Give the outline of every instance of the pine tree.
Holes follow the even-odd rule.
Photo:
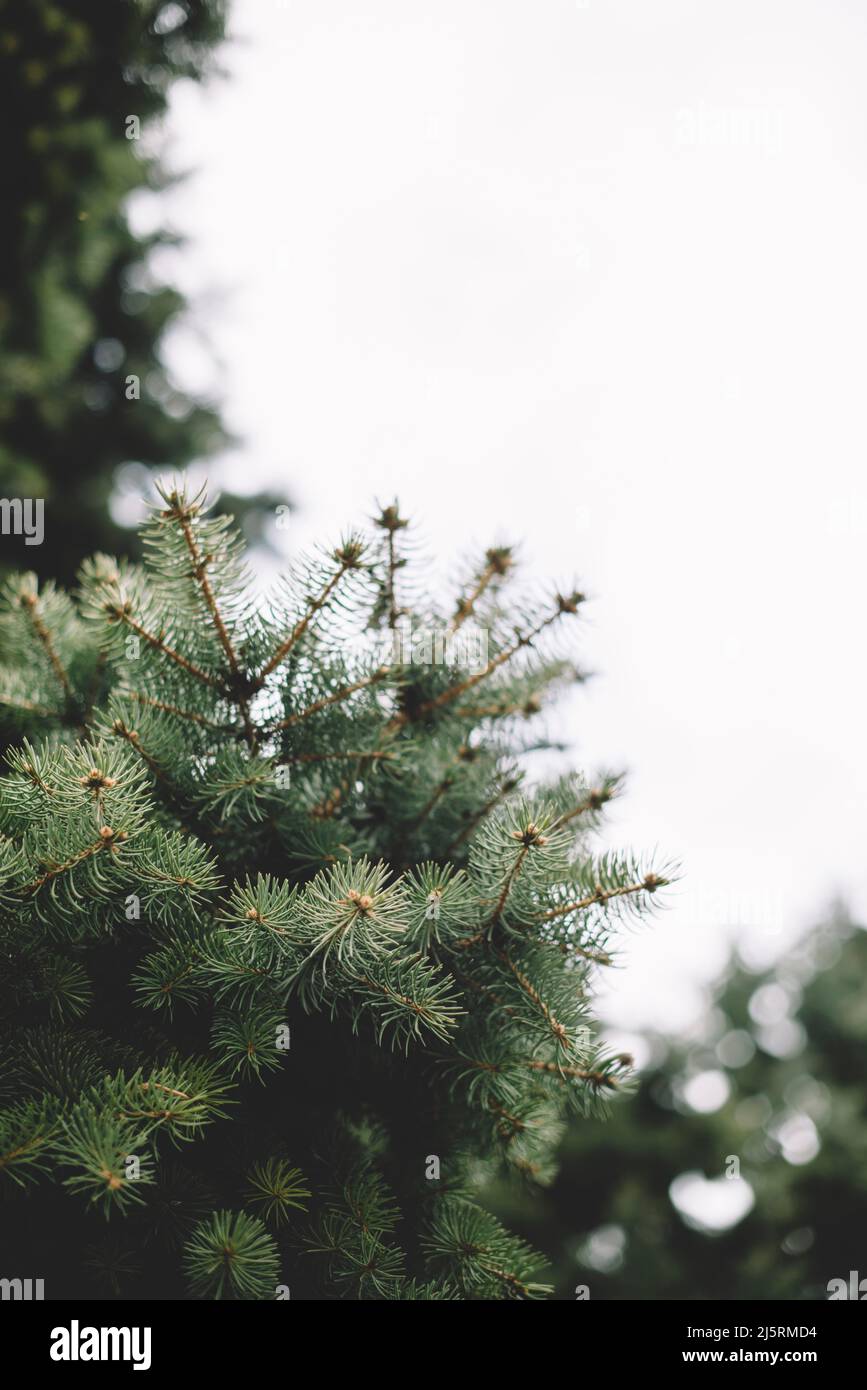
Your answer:
[[[166,230],[140,236],[131,224],[126,201],[137,192],[162,190],[173,178],[155,148],[154,135],[178,80],[207,81],[227,24],[225,0],[187,0],[183,6],[159,0],[63,0],[0,0],[0,113],[4,135],[4,210],[0,235],[0,497],[43,500],[46,543],[35,547],[16,534],[3,535],[2,570],[24,566],[69,584],[85,556],[99,548],[135,552],[135,533],[113,522],[107,504],[118,467],[146,477],[149,470],[181,467],[224,450],[230,439],[211,403],[181,390],[161,359],[163,337],[187,310],[184,297],[155,273],[153,254],[179,241]],[[227,499],[225,509],[245,510],[245,523],[254,534],[273,498]]]
[[[618,923],[648,913],[670,870],[598,849],[598,827],[620,779],[569,774],[540,789],[528,787],[522,754],[546,741],[523,732],[578,672],[563,650],[584,598],[577,590],[515,600],[511,551],[489,549],[446,614],[425,592],[398,505],[296,566],[267,601],[255,601],[240,540],[229,521],[177,483],[165,486],[145,534],[142,566],[99,555],[85,563],[72,596],[26,573],[9,580],[2,595],[0,711],[15,744],[0,782],[3,1050],[0,1176],[18,1262],[39,1265],[57,1297],[87,1272],[99,1296],[263,1299],[285,1297],[405,1299],[533,1298],[546,1294],[541,1258],[477,1201],[481,1180],[504,1169],[531,1186],[549,1182],[568,1115],[596,1114],[629,1080],[629,1060],[599,1046],[591,1011],[594,970],[609,960]]]

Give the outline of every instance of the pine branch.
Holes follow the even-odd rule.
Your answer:
[[[525,973],[520,970],[505,951],[495,948],[495,954],[515,978],[523,992],[543,1017],[557,1045],[567,1051],[571,1050],[572,1043],[567,1030],[554,1016],[546,1003]]]
[[[185,657],[165,642],[161,635],[150,632],[134,618],[125,605],[118,603],[106,603],[104,610],[110,622],[120,622],[136,636],[142,639],[155,651],[164,656],[198,681],[226,698],[231,700],[231,693],[221,679],[205,670]]]
[[[156,779],[170,789],[172,785],[171,780],[161,766],[157,758],[150,754],[143,746],[140,735],[137,730],[128,728],[123,718],[117,718],[112,725],[112,732],[119,738],[127,743],[153,774]]]
[[[538,915],[535,920],[539,922],[547,922],[575,912],[582,911],[599,904],[604,904],[619,898],[632,896],[641,892],[654,893],[660,888],[668,885],[671,880],[658,876],[654,873],[648,873],[642,880],[610,888],[606,888],[600,885],[593,893],[579,900],[565,903]]]
[[[50,718],[55,717],[56,712],[46,707],[24,697],[15,697],[0,692],[0,703],[11,709],[37,715],[43,718]]]
[[[67,671],[60,660],[52,637],[39,611],[39,601],[36,593],[24,590],[20,596],[21,605],[27,613],[33,629],[44,649],[54,673],[67,701],[71,705],[74,700],[74,695]]]
[[[390,730],[402,728],[412,719],[421,720],[439,711],[488,678],[522,650],[529,647],[550,627],[566,614],[574,614],[585,596],[576,593],[567,597],[558,596],[556,608],[527,632],[518,635],[513,642],[489,660],[483,669],[467,677],[456,685],[451,686],[434,698],[423,703],[417,712],[412,716],[405,711],[394,716],[387,727]]]
[[[276,1243],[267,1231],[262,1221],[241,1212],[219,1211],[199,1224],[185,1245],[184,1267],[191,1292],[196,1296],[220,1300],[227,1297],[242,1300],[274,1299],[279,1281],[280,1261]]]
[[[125,832],[121,831],[116,832],[106,825],[100,832],[100,838],[63,862],[52,866],[35,879],[22,886],[18,891],[23,898],[34,894],[47,883],[59,876],[69,873],[82,863],[95,855],[105,851],[116,853],[116,846],[127,838]]]
[[[380,514],[375,520],[375,524],[386,533],[387,558],[384,585],[388,627],[394,630],[402,612],[397,603],[396,592],[396,572],[405,563],[397,554],[395,534],[409,525],[408,521],[400,517],[398,505],[396,501],[393,505],[381,509]]]
[[[232,726],[228,724],[217,722],[209,719],[200,713],[180,708],[175,705],[166,702],[130,689],[123,692],[126,697],[143,706],[170,714],[182,720],[222,733],[231,732]]]
[[[574,1066],[568,1066],[557,1062],[528,1059],[523,1064],[531,1070],[559,1077],[561,1079],[580,1079],[588,1082],[595,1087],[604,1087],[615,1089],[620,1085],[618,1078],[607,1072],[596,1070],[589,1070]]]
[[[479,601],[495,579],[504,577],[509,571],[514,563],[512,549],[508,547],[489,548],[486,554],[486,563],[478,575],[468,594],[458,599],[451,627],[452,632],[458,631],[463,624],[475,611]]]
[[[327,606],[345,575],[359,568],[364,552],[364,547],[358,540],[350,539],[334,552],[337,568],[326,582],[316,597],[309,602],[304,613],[287,637],[282,641],[251,683],[251,688],[255,691],[263,687],[268,677],[289,657],[310,627],[315,617]]]
[[[251,719],[249,701],[243,692],[241,667],[228,632],[207,573],[212,557],[203,555],[192,529],[191,521],[197,510],[195,504],[186,505],[184,497],[173,491],[165,498],[169,505],[163,516],[179,523],[192,563],[192,574],[200,586],[205,604],[228,662],[232,678],[230,688],[235,687],[235,700],[241,715],[248,745],[254,753],[258,745],[258,739]]]
[[[314,702],[305,708],[281,720],[272,726],[269,732],[276,732],[291,728],[332,706],[345,701],[360,690],[367,689],[385,680],[391,673],[391,667],[386,664],[377,668],[372,674],[365,676]]]

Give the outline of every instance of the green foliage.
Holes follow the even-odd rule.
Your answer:
[[[259,1210],[264,1220],[276,1226],[284,1224],[289,1218],[292,1209],[306,1211],[312,1194],[306,1184],[300,1169],[279,1158],[270,1158],[266,1162],[255,1164],[249,1174],[248,1202]]]
[[[155,150],[154,135],[176,80],[206,78],[225,29],[224,0],[187,0],[181,10],[157,0],[115,0],[104,6],[84,0],[0,0],[0,109],[4,134],[5,187],[3,229],[0,235],[0,495],[46,499],[46,544],[25,549],[22,539],[4,538],[3,564],[35,564],[68,582],[90,548],[128,546],[132,538],[110,520],[106,504],[116,467],[181,466],[223,447],[227,438],[211,405],[187,397],[170,377],[158,354],[163,334],[186,306],[178,292],[159,281],[148,262],[154,250],[177,242],[169,233],[135,235],[125,205],[132,192],[162,188],[169,179]],[[128,377],[140,380],[139,399],[127,398]]]
[[[850,1269],[864,1274],[863,1248],[867,1217],[867,1107],[863,1085],[863,1057],[867,1036],[867,934],[839,909],[786,950],[774,966],[757,971],[735,957],[708,996],[707,1006],[687,1037],[649,1036],[650,1058],[634,1102],[614,1105],[609,1124],[572,1124],[560,1150],[561,1171],[552,1186],[529,1197],[497,1181],[484,1193],[502,1219],[552,1253],[557,1298],[574,1299],[576,1285],[588,1285],[592,1299],[826,1300],[831,1279],[849,1279]],[[719,1104],[709,1111],[690,1103],[695,1080],[710,1073],[716,1078]],[[680,1210],[674,1200],[688,1174],[696,1185],[697,1205]],[[720,1208],[719,1198],[748,1191],[746,1202]]]
[[[430,1256],[433,1268],[454,1276],[464,1298],[494,1298],[524,1299],[539,1297],[551,1292],[551,1286],[532,1282],[530,1277],[538,1265],[538,1256],[519,1239],[507,1232],[493,1216],[472,1203],[460,1199],[446,1198],[440,1204],[423,1243]]]
[[[0,497],[44,500],[45,543],[29,548],[21,536],[4,535],[0,566],[30,566],[70,584],[83,557],[98,548],[138,553],[137,535],[113,522],[107,503],[118,472],[144,490],[154,469],[183,466],[213,456],[231,442],[211,401],[193,398],[178,387],[161,357],[164,334],[188,312],[181,293],[161,281],[153,257],[180,240],[168,230],[136,235],[127,209],[130,195],[157,193],[176,179],[160,156],[160,126],[177,81],[208,81],[226,28],[226,0],[185,0],[181,7],[162,0],[0,0],[0,114],[4,136],[4,208],[0,244]],[[266,539],[267,510],[283,499],[267,496],[244,500],[227,496],[224,505],[242,513],[250,538]],[[60,639],[74,647],[74,628],[59,623]]]
[[[279,1275],[279,1256],[276,1244],[261,1221],[242,1212],[218,1211],[198,1226],[186,1244],[184,1254],[184,1267],[191,1291],[197,1296],[218,1299],[229,1297],[244,1300],[257,1300],[273,1298]]]
[[[146,532],[142,566],[99,555],[84,564],[72,597],[25,575],[7,583],[0,614],[4,661],[0,698],[12,747],[0,786],[0,933],[9,967],[2,991],[3,1044],[13,1063],[0,1122],[0,1171],[39,1192],[50,1181],[66,1187],[77,1221],[121,1220],[145,1250],[139,1265],[88,1227],[92,1270],[101,1286],[196,1297],[270,1298],[287,1278],[296,1297],[411,1298],[537,1298],[540,1258],[479,1205],[479,1183],[494,1170],[535,1186],[551,1182],[567,1117],[602,1113],[607,1098],[628,1085],[628,1060],[600,1047],[590,1009],[594,973],[611,959],[611,937],[626,913],[647,914],[670,873],[629,856],[600,853],[597,830],[619,779],[567,776],[539,789],[526,784],[523,728],[542,719],[570,667],[556,647],[559,630],[574,622],[583,597],[573,591],[518,605],[506,597],[512,569],[506,550],[491,551],[445,614],[422,591],[402,548],[406,527],[395,506],[380,513],[371,536],[355,532],[296,567],[270,599],[254,604],[238,535],[203,497],[165,485]],[[408,660],[401,624],[422,638]]]
[[[9,1106],[0,1113],[0,1171],[4,1176],[21,1185],[49,1169],[49,1144],[58,1131],[56,1109],[47,1097],[45,1101],[27,1100]]]

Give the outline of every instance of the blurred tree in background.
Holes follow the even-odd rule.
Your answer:
[[[867,1105],[863,1085],[863,1059],[867,1036],[867,935],[837,909],[829,922],[794,947],[772,970],[757,974],[735,962],[713,996],[699,1030],[682,1040],[652,1039],[652,1056],[635,1097],[614,1101],[611,1122],[586,1121],[572,1128],[562,1148],[558,1177],[547,1191],[497,1190],[498,1214],[552,1257],[559,1299],[571,1299],[586,1284],[591,1299],[827,1299],[829,1281],[857,1270],[867,1278]]]
[[[174,470],[212,455],[229,441],[213,406],[190,398],[174,386],[159,358],[161,336],[186,306],[178,291],[156,281],[147,263],[153,248],[177,240],[163,231],[143,238],[132,233],[125,209],[127,196],[138,189],[159,190],[168,181],[165,171],[139,138],[165,113],[172,85],[180,78],[200,80],[213,70],[215,50],[225,34],[225,0],[115,0],[101,5],[89,0],[0,0],[0,110],[4,135],[4,208],[0,238],[0,496],[45,499],[46,543],[26,548],[22,537],[3,536],[2,567],[35,569],[69,583],[81,559],[98,547],[120,554],[136,550],[136,532],[115,525],[106,508],[116,467],[127,463]],[[243,512],[234,498],[224,498],[226,509]]]

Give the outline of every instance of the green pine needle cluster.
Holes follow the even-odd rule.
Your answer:
[[[483,1210],[479,1185],[504,1166],[520,1183],[550,1182],[569,1113],[594,1114],[628,1081],[629,1060],[601,1048],[592,1015],[593,974],[612,960],[612,939],[626,917],[646,915],[672,871],[598,846],[604,807],[620,788],[617,776],[565,776],[542,788],[526,784],[526,750],[545,746],[544,709],[578,673],[569,657],[583,596],[573,591],[515,598],[511,551],[491,548],[443,612],[423,590],[397,505],[293,568],[270,598],[257,601],[234,527],[179,483],[165,486],[146,532],[141,567],[99,555],[86,563],[70,596],[25,574],[7,581],[0,606],[0,718],[8,749],[0,789],[0,1009],[3,1055],[0,1174],[22,1223],[70,1223],[67,1248],[87,1229],[87,1265],[103,1290],[134,1298],[157,1288],[194,1298],[343,1297],[389,1299],[538,1298],[543,1260]]]

